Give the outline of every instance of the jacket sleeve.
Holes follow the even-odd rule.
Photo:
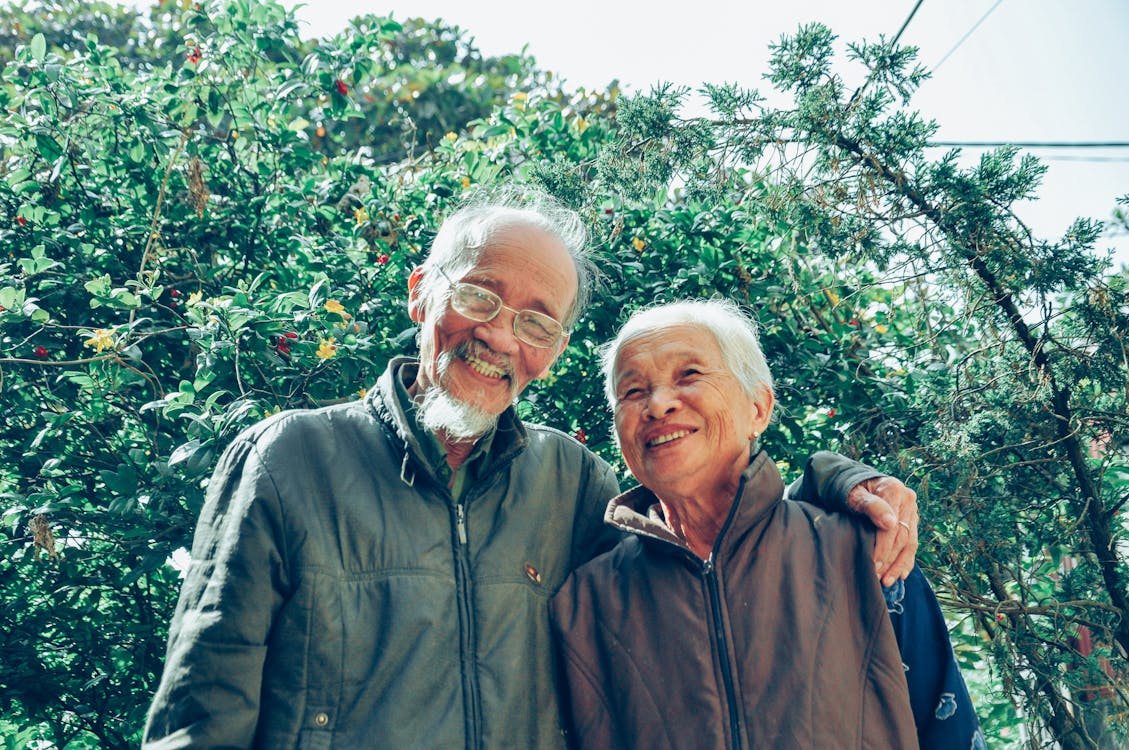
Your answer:
[[[239,438],[221,458],[211,480],[193,541],[192,556],[172,621],[163,673],[148,715],[142,746],[145,750],[171,750],[175,748],[250,748],[258,719],[266,641],[271,623],[283,600],[287,586],[280,503],[273,481],[263,467],[254,443]]]
[[[805,501],[829,511],[843,513],[855,513],[847,506],[847,495],[854,486],[863,481],[885,475],[881,472],[831,451],[819,451],[812,455],[805,466],[803,476],[793,482],[786,488],[785,497],[792,500]]]
[[[608,683],[600,678],[598,671],[571,645],[576,642],[584,643],[593,640],[587,629],[594,621],[581,613],[586,608],[578,602],[575,574],[550,602],[550,623],[552,630],[556,662],[558,666],[556,679],[562,714],[562,730],[569,750],[625,750],[618,739],[609,697],[606,691]]]
[[[574,522],[574,541],[571,565],[573,569],[615,546],[622,537],[621,533],[603,521],[609,501],[619,493],[618,481],[611,466],[595,454],[585,451],[587,457],[584,462],[586,479],[580,490],[581,494],[577,506],[577,516]]]
[[[946,624],[935,595],[920,569],[915,565],[908,578],[883,589],[889,613],[902,656],[920,748],[924,750],[944,750],[948,748],[970,748],[974,750],[985,750],[986,746],[968,691],[955,658]]]

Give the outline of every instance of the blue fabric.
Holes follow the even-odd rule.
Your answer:
[[[903,661],[921,750],[986,750],[986,744],[952,649],[947,626],[934,593],[919,568],[915,566],[905,581],[898,581],[883,591]]]

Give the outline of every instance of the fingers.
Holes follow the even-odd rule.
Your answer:
[[[884,586],[889,586],[899,579],[905,579],[911,571],[915,563],[916,552],[918,548],[918,538],[916,521],[912,524],[906,521],[898,521],[894,546],[897,550],[891,553],[892,559],[885,571],[878,571]]]
[[[882,530],[894,531],[898,520],[898,508],[890,503],[888,499],[863,489],[857,495],[858,501],[854,509],[868,518],[873,525]],[[856,489],[863,486],[859,485]]]
[[[895,580],[907,577],[913,566],[918,546],[918,514],[916,493],[894,477],[880,477],[860,483],[848,493],[848,503],[851,508],[868,517],[877,528],[874,555],[876,573],[882,580],[883,585],[891,585]]]

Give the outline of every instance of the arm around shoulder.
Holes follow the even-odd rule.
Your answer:
[[[851,512],[848,502],[848,496],[852,488],[866,480],[883,476],[879,471],[834,452],[828,451],[818,451],[808,459],[802,476],[786,488],[786,495],[789,499],[808,502],[833,512]]]

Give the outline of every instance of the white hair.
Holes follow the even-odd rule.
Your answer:
[[[508,184],[475,191],[457,210],[445,219],[431,245],[428,256],[421,266],[425,271],[437,267],[453,278],[458,278],[473,268],[482,252],[501,231],[517,226],[526,226],[540,229],[560,241],[572,259],[577,273],[578,286],[575,297],[562,322],[566,330],[571,329],[589,301],[595,270],[588,256],[588,232],[579,214],[545,192],[531,185]],[[441,302],[447,287],[441,274],[423,273],[419,290],[428,307]]]
[[[615,369],[618,352],[631,338],[673,325],[690,325],[699,327],[710,333],[718,343],[725,364],[749,396],[758,399],[765,388],[772,392],[773,378],[760,346],[756,322],[742,311],[734,302],[724,299],[690,300],[661,304],[635,311],[622,326],[614,339],[600,348],[601,370],[604,377],[606,397],[610,406],[615,406]]]

